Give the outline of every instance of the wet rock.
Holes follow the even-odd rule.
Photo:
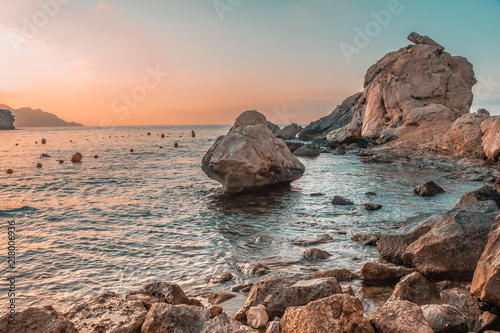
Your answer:
[[[130,293],[127,297],[135,295],[147,295],[155,297],[159,302],[163,302],[176,305],[181,304],[190,304],[190,299],[186,295],[179,285],[166,282],[156,282],[147,285],[141,289],[137,291]]]
[[[329,235],[327,234],[323,234],[321,235],[302,235],[295,238],[292,243],[293,245],[302,246],[311,246],[332,242],[335,240]]]
[[[469,333],[468,324],[468,318],[463,314],[456,308],[449,305],[440,305],[433,304],[429,305],[422,305],[422,311],[425,319],[434,331],[436,333]]]
[[[402,278],[416,271],[413,269],[409,269],[402,267],[385,265],[371,262],[365,262],[361,269],[361,276],[365,285],[393,285],[399,282],[401,278]]]
[[[226,333],[232,333],[231,327],[231,323],[227,315],[223,312],[216,316],[211,318],[209,309],[185,305],[174,305],[163,303],[155,303],[148,313],[144,321],[141,332],[144,333],[163,333],[178,332],[207,333],[215,332]],[[212,315],[216,313],[212,309]]]
[[[303,175],[306,167],[290,151],[283,140],[276,138],[268,128],[265,116],[255,111],[245,111],[236,119],[235,123],[226,135],[219,137],[203,158],[202,169],[209,177],[218,181],[224,186],[224,190],[228,193],[236,193],[246,189],[259,187],[281,183],[286,184],[298,179]]]
[[[107,292],[86,302],[74,307],[65,315],[74,325],[77,331],[81,333],[108,332],[113,332],[134,333],[139,331],[145,319],[147,311],[141,302],[137,301],[127,301],[115,293],[111,292]]]
[[[225,313],[230,317],[234,317],[237,312],[242,308],[245,303],[248,297],[243,295],[239,295],[219,304],[217,305],[223,308]]]
[[[233,279],[233,275],[229,272],[223,272],[218,275],[214,277],[209,278],[207,282],[208,283],[224,283],[229,281]]]
[[[326,259],[331,256],[331,254],[327,252],[320,249],[315,248],[311,248],[304,251],[303,255],[305,259],[312,260],[322,260]]]
[[[481,124],[481,132],[483,135],[487,133],[487,132],[491,127],[497,118],[497,116],[493,116],[485,119]]]
[[[382,236],[381,234],[362,233],[358,233],[351,237],[352,240],[359,243],[364,244],[362,245],[376,246],[377,242]]]
[[[59,313],[51,306],[47,306],[42,309],[40,308],[30,308],[24,311],[15,313],[15,323],[10,325],[9,320],[11,320],[10,314],[3,316],[0,320],[0,332],[30,333],[34,332],[41,333],[78,333],[73,324],[66,317]]]
[[[308,280],[323,278],[328,278],[332,277],[336,279],[337,281],[342,282],[347,282],[355,280],[360,278],[360,276],[346,269],[336,269],[332,270],[324,271],[316,273],[315,273],[305,279]]]
[[[377,308],[373,313],[368,316],[368,319],[374,328],[376,332],[391,333],[406,333],[410,332],[429,333],[435,333],[426,321],[421,308],[417,305],[408,301],[392,301],[386,303],[381,307]]]
[[[301,147],[305,145],[305,143],[298,141],[287,141],[289,140],[285,141],[285,142],[287,146],[293,154],[293,152],[294,152]]]
[[[291,140],[295,139],[297,135],[303,128],[295,123],[292,124],[287,126],[286,126],[282,129],[280,131],[277,135],[277,137],[281,138],[284,140]]]
[[[473,297],[470,292],[463,288],[452,288],[441,291],[440,295],[445,304],[447,304],[456,308],[462,313],[467,316],[470,330],[476,332],[480,327],[480,320],[481,312],[480,308],[479,303],[476,298]]]
[[[233,298],[237,296],[237,295],[233,293],[222,292],[219,292],[209,295],[207,299],[209,303],[213,305],[217,305],[222,303]]]
[[[413,190],[415,194],[422,196],[432,196],[446,192],[442,188],[432,181],[429,181],[423,184],[419,185],[417,185]]]
[[[322,193],[311,193],[310,196],[314,197],[323,196],[325,195]]]
[[[334,205],[354,205],[354,202],[350,200],[340,196],[334,196],[331,202]]]
[[[484,152],[486,156],[489,160],[494,162],[498,161],[500,154],[500,117],[497,117],[493,124],[489,126],[489,128],[482,138],[482,144]]]
[[[73,155],[71,159],[71,162],[76,163],[81,162],[82,158],[82,154],[78,153],[77,153]]]
[[[241,292],[245,293],[250,291],[254,284],[255,283],[245,283],[247,284],[242,284],[234,286],[231,289],[232,292]]]
[[[311,280],[305,280],[299,281],[297,277],[283,276],[269,276],[262,279],[254,285],[244,305],[234,317],[238,320],[244,320],[248,310],[252,307],[264,304],[265,299],[272,294],[272,302],[268,303],[266,311],[269,318],[280,317],[284,314],[286,308],[292,306],[301,306],[318,299],[341,293],[342,288],[335,278],[327,278]]]
[[[353,296],[355,296],[355,293],[352,287],[348,285],[342,285],[342,293],[345,294]]]
[[[382,205],[378,204],[368,203],[364,203],[363,205],[366,210],[371,211],[380,210],[382,207]]]
[[[236,267],[245,274],[250,275],[260,275],[258,276],[264,275],[269,273],[270,269],[266,265],[259,263],[255,264],[249,263],[240,263],[236,264]]]
[[[417,271],[402,278],[395,288],[391,296],[388,301],[404,300],[409,301],[418,305],[431,304],[443,304],[438,288],[419,273]]]
[[[379,153],[374,155],[365,157],[360,160],[364,163],[373,163],[388,164],[393,163],[393,160],[388,157],[384,154]]]
[[[293,153],[295,156],[306,157],[315,157],[319,156],[320,152],[320,150],[313,145],[311,144],[307,144],[303,145],[294,151]]]
[[[496,204],[492,201],[471,202],[461,208],[454,209],[447,218],[435,224],[430,231],[408,246],[402,257],[405,266],[413,267],[426,276],[438,279],[471,279],[479,259],[486,245],[488,234],[498,212]]]
[[[354,297],[342,294],[328,297],[308,303],[307,305],[287,308],[283,317],[280,322],[281,330],[282,333],[306,333],[329,332],[365,332],[363,333],[375,332],[371,326],[364,317],[364,309],[361,301]]]
[[[247,322],[249,326],[258,329],[266,327],[266,325],[269,320],[269,318],[265,310],[265,306],[261,305],[255,307],[251,307],[247,312]]]
[[[374,192],[366,192],[365,195],[374,196],[378,195]]]
[[[132,302],[136,301],[141,302],[146,309],[149,310],[153,304],[157,303],[161,303],[162,301],[156,297],[150,295],[137,293],[139,294],[130,294],[126,296],[126,300]]]
[[[475,270],[471,287],[471,292],[476,296],[483,301],[494,305],[500,308],[500,216],[496,218],[496,219],[489,233],[487,245],[482,254]]]

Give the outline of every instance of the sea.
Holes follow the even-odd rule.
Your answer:
[[[354,153],[341,156],[325,153],[316,158],[300,158],[307,168],[304,176],[289,187],[236,195],[224,195],[219,183],[208,178],[200,168],[202,158],[218,136],[225,134],[231,126],[174,126],[23,128],[13,131],[0,131],[0,314],[7,314],[9,278],[15,272],[16,310],[50,305],[63,312],[75,305],[108,291],[116,292],[123,296],[151,282],[162,281],[177,283],[191,296],[203,296],[211,292],[228,291],[233,285],[257,281],[260,277],[245,275],[236,268],[237,263],[262,263],[270,267],[270,274],[289,274],[306,276],[318,271],[341,268],[358,271],[364,262],[379,260],[376,248],[355,243],[350,237],[360,232],[388,234],[403,231],[399,228],[405,219],[420,214],[441,212],[452,208],[462,195],[485,184],[478,182],[449,179],[444,172],[399,161],[389,164],[365,164]],[[302,259],[305,248],[291,244],[297,236],[329,234],[335,241],[315,246],[330,253],[331,257],[321,262]],[[413,186],[432,179],[447,192],[429,199],[413,195]],[[223,284],[208,283],[207,278],[229,271],[235,278]],[[330,201],[335,194],[354,200],[355,206],[333,206]],[[15,224],[14,252],[8,252],[8,228]],[[377,211],[366,211],[362,205],[367,202],[380,204],[384,207]],[[70,159],[77,151],[83,155],[82,163],[71,163]],[[8,257],[15,260],[14,268],[8,266]],[[375,192],[377,196],[367,196],[365,192]]]

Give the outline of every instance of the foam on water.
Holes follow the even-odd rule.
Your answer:
[[[251,279],[236,271],[237,262],[267,263],[274,273],[310,274],[315,270],[342,268],[358,270],[365,260],[375,260],[378,256],[376,249],[353,242],[349,237],[358,232],[390,232],[406,218],[421,213],[435,213],[452,207],[461,195],[484,184],[446,179],[444,173],[420,169],[400,163],[392,165],[370,165],[361,163],[358,157],[323,154],[315,159],[302,159],[307,169],[305,175],[290,188],[245,195],[226,196],[215,190],[220,185],[206,177],[200,168],[201,159],[217,137],[225,133],[230,126],[165,126],[161,127],[124,127],[112,129],[84,128],[25,129],[0,132],[0,242],[5,249],[7,229],[5,221],[15,219],[17,230],[17,262],[19,273],[16,283],[19,310],[31,306],[53,305],[61,310],[107,291],[114,291],[124,295],[148,283],[160,280],[178,283],[192,295],[211,290],[228,290],[231,285]],[[299,235],[330,233],[336,242],[315,246],[331,253],[332,257],[323,262],[311,262],[301,259],[304,248],[292,245],[292,240]],[[446,189],[446,193],[433,198],[421,198],[413,195],[412,186],[432,179]],[[228,270],[237,277],[224,286],[206,284],[203,278]],[[356,206],[337,207],[330,204],[333,195],[342,195],[356,202]],[[365,211],[361,205],[366,202],[381,203],[384,209],[372,212]],[[75,152],[83,153],[82,163],[74,164],[69,161]],[[7,274],[7,263],[3,260],[0,270],[2,280]],[[325,196],[314,197],[309,194],[321,191]],[[338,229],[346,231],[347,235],[331,233]],[[377,196],[365,196],[368,191],[376,192]],[[15,172],[11,175],[4,173],[9,167]],[[3,305],[7,296],[5,292],[0,297]],[[50,154],[50,158],[39,158],[42,153]],[[191,129],[196,131],[196,138],[191,138]],[[40,144],[43,137],[48,141],[46,145]],[[264,241],[255,243],[259,235]],[[35,168],[40,161],[43,168]],[[2,305],[0,314],[7,310]],[[169,136],[162,140],[161,133]]]

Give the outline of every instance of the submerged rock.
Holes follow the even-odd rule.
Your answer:
[[[443,188],[442,188],[432,181],[429,181],[423,184],[419,185],[418,185],[414,188],[413,192],[418,195],[423,196],[433,196],[445,192]]]
[[[293,245],[302,246],[311,246],[332,242],[335,240],[329,235],[327,234],[323,234],[321,235],[304,235],[298,236],[294,239],[292,243]]]
[[[213,305],[217,305],[222,303],[233,298],[237,296],[237,295],[233,293],[221,292],[217,292],[217,293],[209,295],[207,299],[208,302]]]
[[[369,211],[373,211],[380,210],[382,207],[383,206],[379,204],[369,203],[364,203],[363,205],[365,209]]]
[[[305,259],[312,260],[322,260],[326,259],[331,256],[331,254],[323,250],[315,248],[311,248],[304,251],[303,255]]]
[[[140,330],[146,316],[147,310],[140,301],[127,301],[115,293],[111,292],[107,292],[84,303],[74,307],[65,315],[75,326],[78,332],[83,333],[106,332],[113,332],[134,333]]]
[[[315,146],[311,144],[305,144],[300,147],[293,152],[294,155],[302,157],[316,157],[320,155],[320,150]]]
[[[300,178],[306,170],[304,166],[290,151],[283,140],[276,138],[268,127],[268,123],[264,115],[256,111],[244,111],[237,119],[227,135],[219,137],[203,158],[202,169],[209,177],[218,181],[224,186],[224,190],[229,193],[236,193],[246,189],[282,183],[287,184]]]
[[[280,322],[281,333],[304,333],[333,332],[374,333],[375,331],[364,317],[364,310],[362,302],[357,298],[349,295],[339,294],[313,301],[304,306],[292,307],[287,308],[283,317]]]
[[[146,295],[154,297],[159,301],[157,302],[163,302],[176,305],[181,304],[190,304],[190,299],[186,295],[179,285],[166,282],[156,282],[147,285],[141,289],[137,291],[130,293],[127,297],[127,299],[132,296],[137,295]]]
[[[10,325],[9,320],[11,320],[10,314],[3,316],[0,320],[0,332],[31,333],[35,332],[40,333],[78,333],[73,324],[66,317],[59,313],[52,306],[47,306],[42,309],[38,308],[30,308],[24,311],[15,313],[15,323]]]
[[[488,242],[475,270],[471,287],[471,292],[476,296],[483,301],[494,305],[500,308],[500,216],[496,218],[496,219],[489,233]]]
[[[354,205],[354,202],[341,196],[334,196],[331,202],[334,205]]]
[[[240,263],[236,264],[236,266],[239,270],[245,274],[250,275],[264,275],[268,273],[269,273],[270,269],[266,265],[259,263],[255,264],[249,263]]]
[[[381,234],[362,233],[358,233],[351,237],[352,240],[359,243],[364,244],[362,245],[376,246],[377,242],[382,236]]]
[[[334,269],[332,270],[324,271],[312,274],[312,275],[306,278],[306,280],[316,279],[321,278],[325,278],[332,277],[336,279],[336,280],[340,282],[349,281],[355,280],[360,278],[360,276],[346,269]]]

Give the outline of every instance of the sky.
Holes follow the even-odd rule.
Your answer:
[[[429,36],[444,46],[450,54],[464,56],[472,63],[479,82],[474,89],[475,97],[472,109],[486,108],[493,114],[500,114],[500,68],[499,64],[500,0],[272,0],[111,0],[104,2],[88,0],[0,0],[0,104],[7,104],[13,108],[30,107],[53,113],[68,121],[76,121],[88,126],[160,125],[193,124],[231,124],[243,110],[257,109],[277,124],[307,123],[328,114],[347,97],[361,90],[365,71],[385,54],[410,44],[406,37],[412,31]]]

